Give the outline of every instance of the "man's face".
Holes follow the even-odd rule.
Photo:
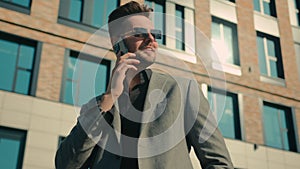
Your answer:
[[[129,52],[136,53],[137,55],[137,60],[138,58],[141,62],[141,66],[143,67],[147,67],[151,65],[154,61],[156,57],[157,47],[158,49],[158,44],[155,38],[155,31],[151,20],[148,18],[144,16],[140,15],[134,15],[136,16],[131,16],[125,19],[125,22],[123,22],[122,26],[124,37],[123,35],[124,40]]]

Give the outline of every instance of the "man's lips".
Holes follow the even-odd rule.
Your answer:
[[[152,47],[146,47],[141,50],[146,50],[155,51],[156,49]]]

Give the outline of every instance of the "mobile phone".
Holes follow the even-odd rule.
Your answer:
[[[113,47],[113,49],[116,55],[117,55],[120,53],[118,52],[122,52],[120,54],[122,55],[126,54],[128,51],[128,49],[124,41],[125,40],[119,40]]]

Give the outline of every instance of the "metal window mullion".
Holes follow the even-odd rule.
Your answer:
[[[80,82],[82,78],[82,73],[81,73],[83,69],[83,64],[82,63],[84,62],[80,62],[80,60],[81,59],[77,58],[77,62],[79,62],[79,67],[78,76],[78,80],[76,82],[77,89],[76,92],[76,97],[78,100],[76,100],[76,104],[77,106],[79,102],[79,95],[80,91],[79,93],[80,87]]]
[[[78,82],[80,80],[75,80],[71,78],[64,78],[67,80],[73,82]]]
[[[77,92],[78,86],[78,81],[70,81],[72,82],[72,94],[73,98],[71,99],[73,99],[73,103],[74,105],[78,105],[78,100],[80,100],[76,98],[80,98],[77,96],[79,96],[79,92]],[[76,86],[75,96],[75,98],[73,94],[74,94],[73,90],[74,92],[73,88],[75,88],[73,86]]]
[[[277,62],[278,58],[277,60],[277,57],[272,56],[268,55],[269,60],[273,60],[273,61]]]
[[[220,25],[220,39],[222,43],[225,43],[224,32],[224,26],[221,22]]]
[[[16,83],[18,70],[19,68],[18,64],[20,53],[20,46],[22,45],[18,44],[18,47],[16,61],[15,72],[13,82],[12,91],[16,92],[15,91]]]
[[[185,50],[185,19],[184,6],[182,9],[182,19],[181,17],[182,25],[182,48],[183,46],[182,50]]]
[[[107,3],[108,5],[107,1],[109,0],[104,0],[104,5],[103,3],[104,7],[104,11],[102,12],[100,11],[99,15],[103,14],[102,15],[102,19],[103,23],[100,24],[105,24],[106,17],[107,7],[108,7]]]
[[[284,142],[284,138],[283,133],[285,128],[283,128],[281,121],[282,123],[282,119],[280,117],[280,113],[277,108],[277,114],[279,126],[280,132],[281,142],[282,148],[283,150],[285,146]]]
[[[32,69],[23,68],[18,66],[19,67],[16,69],[26,71],[28,72],[32,72]]]
[[[265,55],[266,65],[265,65],[267,68],[267,72],[268,76],[271,76],[271,72],[270,63],[268,55],[267,42],[267,41],[266,37],[263,37],[263,43]]]
[[[220,23],[220,34],[221,42],[223,43],[224,47],[226,47],[227,48],[225,40],[224,26],[223,23]],[[227,55],[224,62],[226,62],[228,58],[228,57]],[[223,58],[222,61],[223,63]]]
[[[66,81],[72,82],[72,85],[74,83],[78,83],[78,80],[74,80],[69,78],[66,78]]]
[[[34,59],[33,62],[33,66],[31,70],[32,74],[31,74],[30,91],[29,90],[30,94],[30,95],[34,96],[36,92],[37,85],[37,81],[39,72],[40,59],[42,48],[42,42],[37,42],[35,49]]]
[[[176,27],[175,26],[175,31],[177,31],[182,32],[182,28]]]
[[[92,9],[91,9],[93,5],[94,0],[83,0],[82,2],[84,3],[82,4],[83,6],[81,15],[82,19],[82,23],[89,25],[91,25],[92,19]]]
[[[260,4],[260,7],[261,11],[259,11],[263,14],[264,14],[264,10],[263,1],[265,0],[259,0]]]

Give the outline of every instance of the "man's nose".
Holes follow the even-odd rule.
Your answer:
[[[152,42],[154,42],[156,40],[154,36],[149,32],[148,31],[148,35],[147,39],[148,39]]]

